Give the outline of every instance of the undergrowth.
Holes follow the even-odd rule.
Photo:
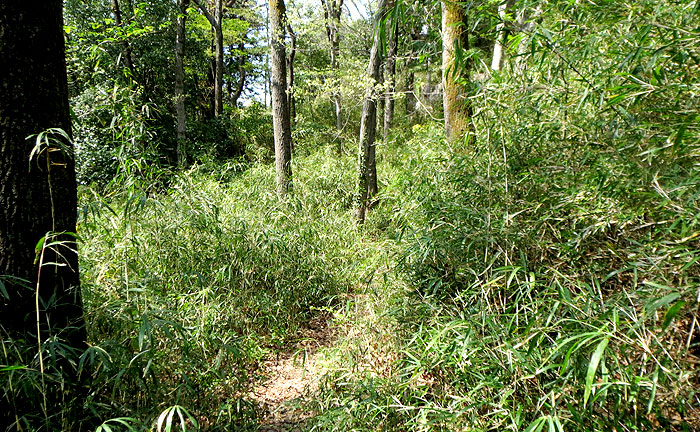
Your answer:
[[[386,150],[383,169],[389,179],[369,226],[394,242],[389,248],[397,277],[374,284],[383,294],[366,299],[382,317],[367,316],[352,327],[360,329],[378,321],[385,330],[372,339],[362,331],[349,342],[357,354],[369,352],[394,359],[379,371],[367,360],[349,369],[345,348],[333,352],[334,366],[314,407],[320,411],[312,430],[376,430],[651,431],[700,430],[698,305],[700,301],[700,223],[697,61],[698,32],[686,30],[696,12],[690,4],[667,11],[646,0],[620,14],[621,2],[591,9],[571,2],[551,3],[547,19],[528,38],[533,64],[495,74],[474,91],[474,135],[465,143],[445,143],[439,124],[415,126],[413,138]]]
[[[293,193],[282,203],[274,194],[274,173],[271,165],[199,165],[177,174],[139,163],[103,189],[82,188],[79,229],[83,296],[91,346],[74,366],[91,382],[82,405],[103,423],[100,430],[155,430],[169,422],[191,430],[257,430],[258,410],[246,395],[259,376],[259,363],[295,341],[299,329],[320,313],[332,312],[339,336],[327,353],[328,374],[307,408],[317,413],[306,425],[312,430],[511,431],[700,431],[699,323],[700,287],[700,136],[698,132],[699,31],[692,25],[699,9],[690,2],[664,3],[646,0],[630,3],[546,2],[547,14],[525,38],[529,51],[504,70],[474,84],[473,136],[465,142],[445,143],[441,124],[425,123],[408,130],[404,119],[395,138],[377,148],[381,194],[364,227],[352,223],[355,160],[315,141],[313,124],[298,126]],[[47,361],[47,371],[40,373],[34,352],[20,353],[3,343],[5,395],[62,389],[59,362]],[[46,359],[61,359],[63,346],[45,341]]]
[[[165,409],[173,405],[183,406],[209,430],[254,427],[257,408],[244,396],[257,377],[259,361],[294,340],[297,330],[323,310],[339,303],[339,295],[352,291],[365,272],[364,262],[370,255],[349,215],[351,161],[327,157],[323,150],[295,164],[295,193],[282,203],[274,193],[274,173],[266,166],[254,167],[242,173],[212,172],[197,167],[175,176],[167,192],[147,193],[136,190],[118,191],[106,198],[83,189],[80,234],[85,240],[81,250],[81,267],[86,315],[94,347],[88,352],[86,369],[92,373],[94,406],[105,416],[114,411],[127,412],[146,427]]]

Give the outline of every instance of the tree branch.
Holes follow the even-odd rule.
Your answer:
[[[212,27],[217,27],[217,23],[214,17],[202,3],[201,0],[193,0],[197,5],[202,12],[210,23]]]

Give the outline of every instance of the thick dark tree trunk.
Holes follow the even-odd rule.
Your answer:
[[[286,53],[284,41],[285,33],[286,10],[284,0],[269,0],[269,15],[271,39],[271,90],[276,167],[277,177],[277,192],[280,198],[284,198],[291,188],[292,173],[291,168],[291,131],[290,116],[287,96],[286,71]]]
[[[355,215],[359,224],[364,222],[371,205],[372,198],[377,192],[377,180],[375,150],[375,144],[377,120],[377,85],[379,81],[381,60],[379,51],[380,35],[377,29],[386,9],[387,0],[380,0],[375,18],[373,43],[371,48],[368,69],[368,74],[370,81],[365,93],[361,118],[358,152],[358,183],[355,201]]]
[[[177,120],[177,131],[176,135],[177,141],[177,149],[178,165],[183,166],[187,166],[186,139],[186,116],[184,98],[184,83],[185,79],[184,62],[184,49],[186,34],[186,17],[189,0],[178,0],[178,12],[176,33],[175,56],[175,104]]]
[[[442,0],[442,42],[443,46],[442,61],[443,104],[445,129],[447,139],[452,141],[460,139],[469,131],[471,118],[471,110],[466,98],[464,89],[460,83],[461,79],[467,78],[464,71],[469,69],[467,65],[459,65],[455,64],[456,51],[459,47],[464,50],[468,50],[468,34],[466,28],[466,16],[464,6],[459,3]]]
[[[7,296],[0,294],[0,337],[31,343],[33,352],[51,336],[64,343],[70,349],[81,350],[86,347],[86,331],[82,311],[76,245],[73,236],[67,234],[76,232],[77,204],[75,169],[71,143],[59,133],[48,134],[52,139],[29,159],[35,146],[35,139],[28,137],[51,128],[59,128],[71,134],[61,0],[45,0],[38,2],[0,1],[0,129],[0,274]],[[52,427],[35,425],[37,429],[51,429],[54,425],[50,416],[61,413],[66,395],[56,388],[49,388],[42,408]],[[66,375],[64,391],[72,391],[74,396],[77,377],[69,361],[59,365]],[[0,424],[8,427],[15,417],[8,407],[7,393],[0,395]],[[18,406],[13,407],[20,410],[40,410],[35,406]],[[37,256],[36,248],[42,238],[47,238]]]
[[[387,56],[385,64],[385,79],[386,85],[384,115],[384,125],[383,129],[384,135],[384,143],[388,142],[389,135],[392,127],[395,108],[395,100],[394,96],[396,85],[396,60],[398,41],[398,23],[394,16],[390,22],[386,21],[390,26],[387,32],[389,39],[387,46]],[[394,0],[391,0],[388,7],[391,8],[394,6]]]

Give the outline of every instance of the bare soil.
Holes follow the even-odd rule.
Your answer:
[[[275,358],[267,360],[264,364],[263,373],[267,378],[251,392],[250,398],[257,403],[262,412],[259,431],[270,432],[295,431],[303,429],[305,422],[315,414],[302,407],[302,402],[313,395],[318,390],[318,384],[324,373],[322,364],[323,356],[322,348],[330,346],[334,338],[333,332],[328,325],[329,316],[322,316],[310,322],[308,326],[302,330],[300,340],[292,346],[285,350]]]

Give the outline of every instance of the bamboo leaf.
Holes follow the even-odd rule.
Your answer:
[[[584,400],[584,409],[586,406],[587,402],[590,397],[592,392],[593,384],[594,377],[601,359],[607,346],[609,342],[609,338],[605,336],[598,345],[595,350],[591,357],[588,368],[585,381]]]
[[[678,314],[683,307],[687,303],[684,301],[677,302],[667,310],[662,327],[663,330],[667,329],[667,328]]]

